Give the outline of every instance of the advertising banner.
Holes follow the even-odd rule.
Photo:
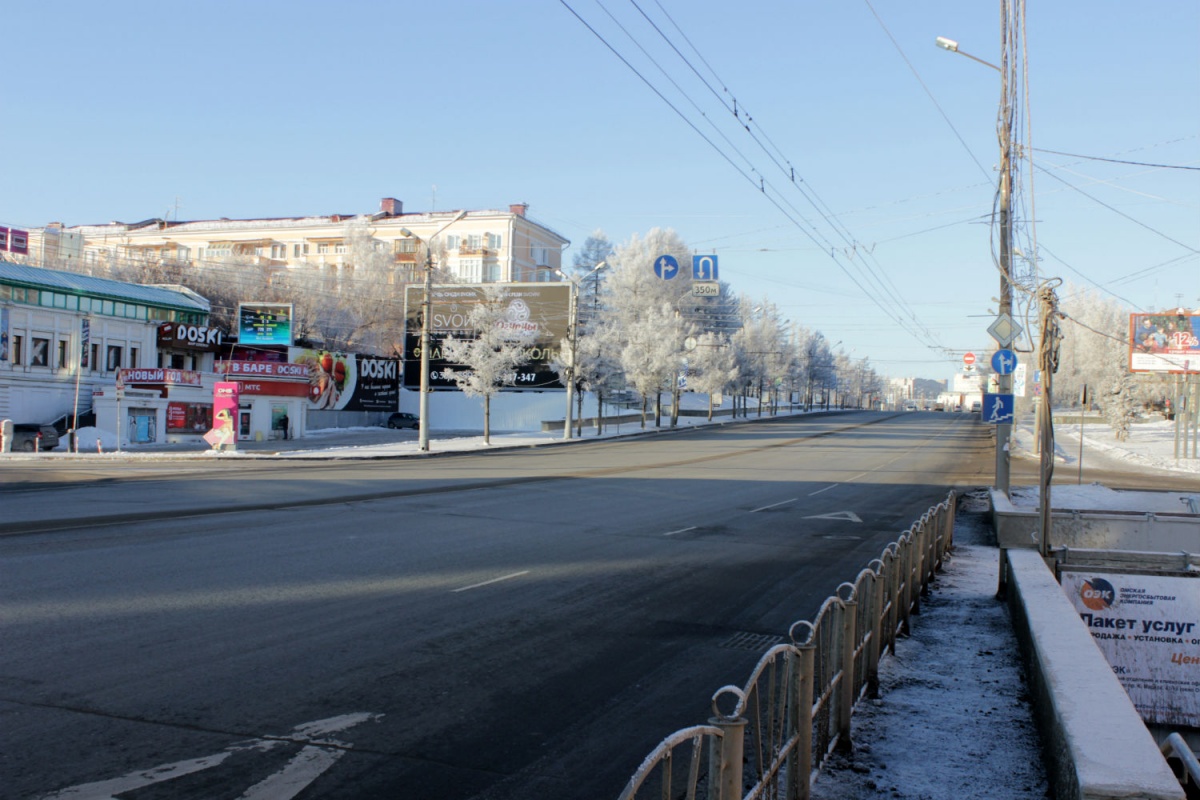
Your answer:
[[[568,334],[571,284],[565,283],[515,283],[507,284],[441,285],[433,287],[431,298],[431,340],[429,385],[433,389],[458,389],[445,369],[458,366],[443,359],[441,343],[450,336],[466,338],[476,335],[467,322],[472,309],[482,301],[488,288],[500,288],[502,301],[509,305],[509,317],[535,336],[526,351],[527,363],[518,367],[513,387],[517,389],[564,389],[557,373],[551,366]],[[420,385],[420,358],[421,318],[425,287],[409,285],[406,291],[406,321],[404,386],[416,391]]]
[[[290,348],[289,359],[293,366],[302,366],[307,370],[309,407],[314,410],[395,411],[399,410],[400,363],[397,359],[296,348]]]
[[[81,369],[89,369],[90,331],[90,318],[84,316],[81,321],[81,342],[80,365]]]
[[[1130,356],[1129,367],[1132,372],[1200,373],[1200,314],[1183,312],[1156,314],[1132,314],[1130,325]]]
[[[292,320],[293,316],[293,305],[273,303],[241,303],[238,307],[238,344],[243,345],[282,345],[291,346],[293,342]]]
[[[169,402],[167,406],[166,427],[168,433],[186,433],[201,434],[212,428],[213,406],[209,404],[178,402]]]
[[[196,371],[166,368],[121,368],[118,373],[118,382],[126,386],[160,385],[179,385],[198,386],[202,385],[201,373]]]
[[[158,346],[162,349],[182,349],[207,352],[218,352],[222,349],[223,341],[223,332],[219,329],[207,326],[168,322],[160,325],[157,334]]]
[[[230,377],[290,378],[308,380],[311,368],[310,364],[255,361],[217,361],[215,370]]]
[[[213,428],[203,437],[215,450],[225,446],[233,446],[236,450],[237,434],[237,423],[239,408],[239,384],[235,382],[216,382],[214,386],[213,419]]]
[[[1200,578],[1084,572],[1063,572],[1062,586],[1143,718],[1148,722],[1176,726],[1200,727]]]

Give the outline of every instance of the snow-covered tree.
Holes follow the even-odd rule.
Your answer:
[[[713,395],[723,392],[737,381],[739,373],[736,361],[736,354],[730,342],[721,334],[712,331],[702,333],[695,338],[695,347],[688,352],[689,377],[688,384],[690,389],[708,395],[708,420],[711,421],[713,416]]]
[[[490,398],[504,387],[514,383],[517,368],[527,360],[528,346],[533,340],[533,332],[526,324],[525,316],[506,297],[502,286],[487,286],[481,301],[468,314],[468,327],[476,333],[474,338],[448,337],[443,344],[443,352],[447,360],[461,366],[445,370],[459,388],[468,396],[484,398],[484,444],[490,444]]]
[[[684,341],[693,328],[680,311],[681,300],[690,296],[691,273],[682,269],[672,280],[663,280],[656,275],[654,268],[656,259],[670,254],[681,264],[690,263],[690,252],[682,240],[674,231],[654,228],[643,238],[635,235],[626,243],[615,248],[609,260],[611,268],[605,281],[603,334],[617,355],[628,384],[642,397],[643,427],[646,420],[647,403],[653,398],[657,424],[661,409],[661,392],[668,389],[677,393],[677,381],[684,357]]]

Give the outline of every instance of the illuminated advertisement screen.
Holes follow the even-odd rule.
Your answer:
[[[1183,312],[1152,314],[1132,314],[1130,329],[1130,370],[1136,372],[1200,373],[1200,314]]]
[[[244,303],[238,305],[238,344],[243,345],[280,345],[291,346],[293,342],[293,332],[292,328],[293,308],[292,304]]]
[[[526,353],[527,362],[518,367],[512,389],[564,389],[552,365],[568,332],[571,285],[563,283],[514,283],[510,284],[466,284],[433,286],[431,298],[431,341],[429,386],[433,389],[458,389],[445,370],[459,366],[443,359],[441,344],[448,336],[471,337],[475,334],[469,327],[468,319],[473,308],[481,302],[486,288],[501,288],[503,301],[512,308],[514,316],[535,333]],[[406,294],[406,319],[404,387],[415,391],[420,385],[420,358],[421,318],[425,287],[409,285]]]

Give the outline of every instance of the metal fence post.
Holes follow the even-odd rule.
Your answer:
[[[849,600],[844,600],[840,606],[842,639],[839,658],[842,677],[837,713],[838,749],[847,752],[852,751],[851,734],[851,719],[855,695],[855,653],[857,618],[857,601],[853,592]]]
[[[883,619],[885,584],[883,577],[884,567],[883,562],[877,559],[868,564],[872,572],[869,623],[868,630],[863,634],[870,637],[866,655],[865,675],[868,697],[879,698],[879,687],[878,668],[882,651],[886,625]]]
[[[797,688],[796,714],[797,718],[797,742],[793,752],[795,757],[789,763],[789,792],[788,797],[797,800],[809,800],[811,793],[811,787],[813,728],[813,717],[812,713],[815,678],[815,655],[816,645],[811,633],[808,642],[798,646],[798,654],[797,658],[799,677]]]
[[[743,764],[745,718],[716,716],[708,721],[722,730],[722,737],[711,740],[709,794],[710,800],[742,800],[742,790]]]

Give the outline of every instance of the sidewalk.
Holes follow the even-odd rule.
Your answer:
[[[999,553],[986,518],[987,500],[978,490],[963,498],[956,518],[954,552],[911,624],[911,636],[898,642],[896,654],[880,662],[880,699],[860,701],[852,719],[853,753],[832,756],[814,782],[813,800],[867,800],[883,796],[916,800],[959,800],[966,797],[1011,800],[1039,800],[1050,796],[1038,737],[1006,605],[995,599]]]

